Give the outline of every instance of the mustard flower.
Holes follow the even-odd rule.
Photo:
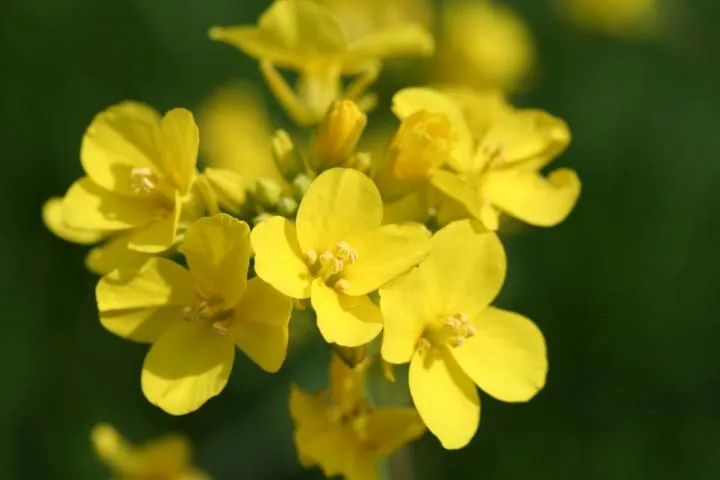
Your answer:
[[[96,454],[112,473],[112,478],[118,480],[211,480],[207,474],[193,465],[191,457],[191,445],[186,437],[179,435],[168,435],[139,446],[132,445],[127,441],[109,424],[98,424],[92,429],[91,440]]]
[[[270,89],[294,121],[304,126],[320,122],[334,101],[341,98],[356,100],[366,110],[374,103],[373,97],[364,94],[379,74],[382,59],[432,54],[434,46],[431,36],[421,27],[410,24],[399,25],[378,31],[350,42],[339,22],[329,9],[311,0],[276,0],[259,19],[257,26],[215,27],[210,30],[211,38],[234,46],[261,61],[261,70]],[[297,71],[299,75],[297,90],[293,89],[275,68],[276,66]],[[341,76],[355,76],[355,80],[345,89],[342,85]]]
[[[86,175],[71,186],[63,201],[63,221],[70,229],[109,232],[125,232],[129,233],[128,248],[142,252],[155,253],[164,251],[177,242],[179,223],[186,203],[192,201],[191,188],[195,177],[199,134],[191,113],[183,109],[170,110],[163,118],[151,107],[135,102],[123,102],[102,112],[95,117],[84,135],[81,148],[81,162]]]
[[[333,105],[323,121],[317,129],[317,133],[312,143],[312,150],[308,165],[316,172],[321,172],[326,169],[338,166],[348,166],[349,160],[354,151],[367,123],[367,117],[354,102],[347,100],[337,100]]]
[[[335,168],[326,171],[315,179],[300,203],[295,224],[282,217],[275,216],[257,225],[252,231],[251,239],[255,257],[255,269],[258,276],[286,295],[296,299],[310,299],[317,314],[317,325],[326,341],[349,347],[359,346],[372,340],[382,330],[382,315],[368,294],[410,269],[427,255],[430,246],[428,230],[421,224],[388,225],[382,226],[383,206],[379,192],[371,180],[355,169]]]
[[[270,372],[276,372],[285,360],[288,340],[288,326],[292,305],[292,301],[258,278],[247,280],[250,252],[249,225],[224,214],[199,219],[188,228],[181,249],[188,263],[188,270],[165,258],[151,258],[137,271],[117,270],[102,278],[97,285],[96,294],[101,323],[111,332],[134,341],[152,343],[143,365],[141,380],[143,393],[149,401],[171,414],[180,415],[192,412],[222,391],[228,381],[237,347],[263,369]]]
[[[480,417],[480,402],[475,385],[497,399],[508,402],[526,402],[544,386],[547,372],[546,346],[542,334],[532,322],[519,314],[488,306],[500,290],[506,273],[506,257],[498,237],[475,220],[462,220],[448,225],[433,236],[431,253],[417,268],[380,290],[382,311],[385,318],[385,328],[381,350],[384,360],[394,364],[410,362],[409,385],[413,402],[424,422],[446,449],[462,448],[470,441],[477,429]]]
[[[376,408],[369,402],[364,393],[365,364],[352,369],[335,355],[331,362],[330,387],[328,391],[312,395],[304,392],[295,386],[291,386],[290,401],[290,411],[295,426],[294,441],[300,461],[304,467],[319,466],[326,476],[342,475],[349,480],[379,480],[379,475],[376,462],[392,453],[405,444],[421,436],[426,428],[413,408]]]

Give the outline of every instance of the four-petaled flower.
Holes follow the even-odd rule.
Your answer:
[[[476,385],[495,398],[509,402],[523,402],[529,400],[544,386],[547,372],[546,348],[542,333],[530,320],[518,314],[488,306],[500,290],[506,271],[505,252],[496,234],[485,230],[478,221],[462,220],[448,225],[433,236],[431,253],[419,266],[380,290],[382,311],[385,318],[382,355],[386,361],[396,364],[410,362],[409,385],[414,405],[431,432],[438,437],[445,448],[454,449],[463,447],[471,440],[479,424],[480,406]]]
[[[249,225],[224,214],[197,220],[187,230],[181,249],[187,261],[188,270],[167,259],[155,258],[148,261],[137,271],[118,269],[100,280],[95,291],[102,325],[115,334],[135,341],[153,343],[144,361],[141,379],[143,392],[149,401],[171,414],[180,415],[192,412],[223,390],[231,372],[236,346],[264,370],[275,373],[287,357],[288,325],[292,307],[292,301],[258,278],[247,280],[250,252]]]
[[[430,247],[429,232],[422,224],[382,225],[383,206],[379,191],[370,179],[355,169],[333,168],[323,173],[314,180],[300,204],[295,225],[285,218],[277,216],[264,221],[253,229],[251,237],[255,258],[255,269],[258,276],[288,296],[298,299],[310,298],[317,315],[317,325],[326,341],[349,347],[365,344],[378,335],[382,328],[382,315],[368,295],[386,283],[409,270],[427,255]]]

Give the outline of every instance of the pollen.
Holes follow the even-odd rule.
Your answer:
[[[129,188],[135,193],[152,193],[157,187],[157,178],[154,172],[149,167],[139,167],[137,168],[133,168],[130,173]]]

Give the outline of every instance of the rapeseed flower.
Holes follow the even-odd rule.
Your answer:
[[[102,278],[97,286],[96,293],[101,322],[106,329],[122,337],[135,341],[152,343],[143,365],[141,380],[143,392],[149,401],[171,414],[180,415],[191,412],[222,391],[228,380],[237,347],[263,369],[270,372],[276,372],[285,360],[288,338],[288,326],[292,305],[291,301],[259,278],[247,279],[250,254],[249,229],[247,224],[224,214],[198,220],[188,228],[181,250],[187,260],[188,270],[165,258],[152,258],[137,271],[117,270]]]
[[[173,109],[162,118],[152,107],[136,102],[123,102],[102,112],[95,117],[84,135],[81,148],[81,162],[86,175],[71,186],[63,201],[63,222],[69,229],[96,232],[125,232],[129,235],[128,248],[146,253],[158,253],[168,249],[177,242],[181,215],[190,213],[192,208],[183,212],[185,204],[194,202],[191,190],[196,173],[199,134],[191,113],[183,109]]]
[[[213,27],[210,31],[211,38],[234,46],[261,61],[261,70],[268,85],[277,99],[294,121],[301,125],[310,125],[320,122],[334,101],[343,98],[356,101],[365,111],[374,105],[374,96],[364,94],[378,76],[383,59],[431,54],[434,48],[432,37],[426,30],[414,24],[402,24],[374,32],[350,42],[338,20],[329,9],[311,0],[276,0],[259,19],[257,26]],[[275,66],[297,71],[299,76],[296,90],[292,88],[277,70]],[[343,88],[341,79],[344,75],[357,77],[347,88]]]
[[[544,386],[547,372],[546,346],[542,334],[530,320],[518,314],[488,306],[499,292],[505,278],[506,260],[503,248],[497,236],[485,230],[478,221],[462,220],[448,225],[433,236],[431,253],[418,267],[380,290],[382,311],[386,321],[381,353],[384,359],[394,365],[410,362],[409,385],[413,402],[424,422],[446,449],[462,448],[471,440],[479,424],[480,406],[476,385],[493,397],[506,402],[526,402]]]
[[[285,218],[276,216],[262,222],[253,229],[251,237],[255,258],[255,270],[258,276],[286,295],[296,299],[310,299],[317,316],[318,328],[327,342],[349,347],[359,346],[372,340],[382,330],[382,315],[368,294],[405,272],[425,257],[430,249],[429,232],[421,224],[382,225],[383,206],[379,191],[368,177],[354,169],[334,168],[326,171],[315,179],[300,203],[295,224]]]
[[[207,474],[193,465],[191,457],[191,445],[186,437],[179,435],[168,435],[139,446],[132,445],[119,434],[110,424],[98,424],[92,429],[91,440],[96,454],[112,473],[112,479],[120,480],[211,480]]]
[[[386,457],[405,444],[421,436],[425,428],[417,412],[411,408],[376,408],[369,401],[364,392],[366,363],[352,369],[335,355],[331,361],[330,389],[313,395],[304,392],[295,386],[291,386],[290,401],[290,411],[295,426],[294,440],[300,461],[304,467],[319,466],[326,476],[342,475],[349,480],[375,480],[380,479],[376,462]]]

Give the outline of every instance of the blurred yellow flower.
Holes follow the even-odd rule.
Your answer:
[[[382,315],[368,294],[405,272],[425,257],[429,249],[429,233],[421,224],[388,225],[382,226],[383,206],[380,194],[371,179],[354,169],[335,168],[326,171],[315,179],[300,203],[295,224],[282,217],[273,217],[257,225],[251,233],[252,246],[255,253],[255,269],[258,276],[285,294],[296,299],[310,299],[317,314],[318,328],[327,342],[350,347],[365,344],[378,335],[382,328]]]
[[[659,11],[659,0],[557,0],[560,6],[570,19],[587,28],[598,30],[613,35],[628,37],[645,37],[650,36],[658,29]]]
[[[150,259],[138,270],[117,270],[102,278],[97,285],[96,294],[101,323],[107,330],[134,341],[153,343],[144,361],[141,380],[143,392],[149,401],[171,414],[180,415],[192,412],[222,391],[228,380],[237,347],[263,369],[270,372],[276,372],[285,360],[288,340],[288,326],[292,305],[292,301],[258,278],[247,280],[250,252],[248,225],[225,214],[199,219],[188,228],[181,250],[187,260],[188,270],[169,260],[161,258]]]
[[[374,105],[373,96],[363,95],[379,74],[382,59],[431,54],[435,46],[429,33],[418,25],[406,24],[386,28],[350,42],[338,20],[329,9],[311,0],[276,0],[259,19],[258,26],[214,27],[210,30],[210,38],[228,43],[261,60],[261,70],[270,89],[294,121],[304,126],[320,122],[334,101],[341,98],[357,101],[365,111]],[[297,90],[293,89],[275,68],[276,66],[297,71],[299,75]],[[355,80],[344,89],[341,80],[342,76],[356,76]]]
[[[382,353],[384,359],[392,364],[410,363],[409,384],[412,399],[424,422],[445,448],[456,449],[465,446],[474,435],[480,420],[480,405],[476,385],[495,398],[509,402],[523,402],[529,400],[544,386],[547,372],[546,346],[542,334],[530,320],[518,314],[488,306],[500,291],[506,272],[506,260],[504,250],[497,236],[485,230],[478,221],[464,220],[451,223],[433,236],[431,253],[417,268],[380,290],[382,312],[385,319]]]
[[[337,100],[333,105],[323,121],[317,129],[317,133],[312,143],[312,150],[309,159],[309,166],[316,172],[321,172],[329,168],[340,166],[347,166],[349,158],[353,154],[367,123],[367,117],[352,100]]]
[[[132,445],[128,442],[109,424],[98,424],[92,429],[91,440],[96,454],[112,473],[111,478],[119,480],[211,480],[207,474],[193,465],[191,457],[191,445],[186,437],[178,435],[168,435],[139,446]]]
[[[379,480],[379,475],[376,462],[392,453],[403,445],[421,436],[425,428],[417,412],[411,408],[374,408],[364,394],[364,379],[365,365],[361,364],[354,369],[348,367],[338,357],[334,356],[331,362],[330,391],[313,395],[307,394],[295,386],[291,386],[290,401],[290,410],[295,427],[294,440],[300,461],[304,467],[319,466],[326,476],[342,475],[349,480]]]
[[[499,87],[505,89],[511,89],[519,86],[523,82],[534,65],[536,56],[534,40],[524,21],[511,9],[492,0],[480,0],[470,1],[464,0],[457,2],[453,1],[443,2],[441,32],[439,36],[437,56],[438,65],[435,71],[440,81],[479,87]]]
[[[134,102],[123,102],[104,111],[95,117],[83,138],[81,149],[81,161],[87,176],[72,184],[62,203],[62,221],[69,229],[96,232],[128,232],[128,248],[142,252],[155,253],[164,251],[178,241],[178,227],[185,203],[192,202],[191,188],[195,179],[199,134],[191,113],[183,109],[173,109],[162,118],[153,108]]]

